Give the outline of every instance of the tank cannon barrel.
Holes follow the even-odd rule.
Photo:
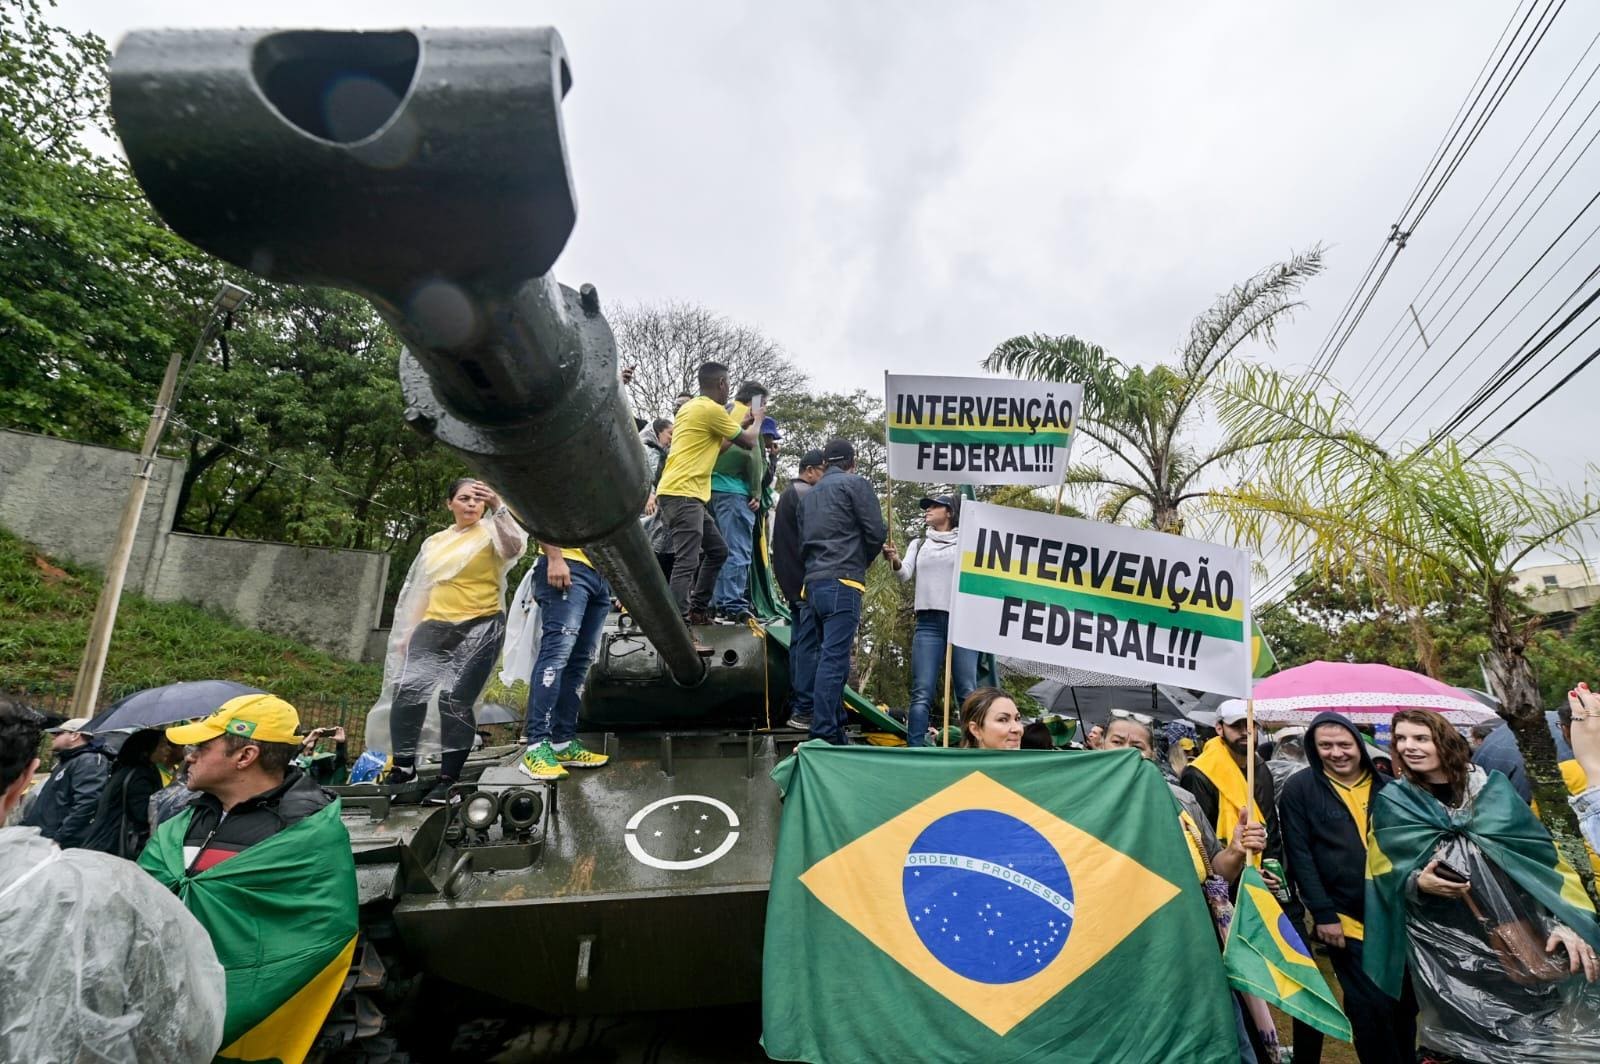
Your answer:
[[[275,31],[257,30],[136,32],[124,39],[111,66],[112,113],[132,169],[157,211],[184,239],[268,280],[340,287],[368,298],[407,346],[399,368],[408,424],[457,451],[468,465],[501,490],[538,539],[587,548],[679,684],[697,683],[706,671],[637,519],[648,492],[647,461],[619,383],[615,344],[592,285],[574,292],[550,274],[577,218],[560,109],[572,78],[559,34],[542,30]]]

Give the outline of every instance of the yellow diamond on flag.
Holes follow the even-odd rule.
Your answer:
[[[1007,1033],[1111,952],[1120,942],[1181,891],[1178,886],[980,772],[973,772],[820,860],[799,877],[817,899],[920,980],[1001,1036]]]

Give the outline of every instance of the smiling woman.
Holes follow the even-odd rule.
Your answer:
[[[1425,710],[1403,710],[1394,716],[1395,751],[1402,778],[1375,796],[1368,859],[1364,970],[1385,992],[1398,997],[1408,967],[1419,1006],[1419,1042],[1429,1050],[1472,1059],[1547,1062],[1600,1058],[1600,989],[1591,985],[1600,975],[1600,924],[1572,869],[1559,854],[1546,831],[1502,775],[1470,765],[1467,741],[1439,714]]]
[[[1020,750],[1023,726],[1019,710],[1014,701],[1001,689],[983,686],[973,692],[962,705],[961,726],[962,735],[960,746],[966,748]]]

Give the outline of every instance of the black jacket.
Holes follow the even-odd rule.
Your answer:
[[[1276,808],[1276,794],[1273,778],[1264,759],[1256,755],[1254,800],[1264,816],[1267,835],[1266,847],[1262,857],[1284,861],[1283,840]],[[1180,786],[1191,793],[1213,826],[1218,826],[1219,796],[1218,789],[1207,776],[1191,764],[1185,769],[1180,780]],[[1226,846],[1230,840],[1220,838],[1220,827],[1218,839]]]
[[[81,847],[135,860],[150,834],[149,811],[151,798],[162,786],[160,771],[150,761],[130,762],[118,759],[102,791],[94,819],[86,831]]]
[[[239,852],[278,833],[298,821],[320,810],[333,800],[333,795],[320,787],[297,767],[290,767],[279,786],[239,803],[224,817],[220,801],[211,794],[200,794],[191,804],[193,816],[184,838],[185,847],[194,846],[201,849]]]
[[[1338,713],[1324,712],[1316,716],[1306,733],[1305,746],[1308,768],[1287,780],[1279,803],[1288,863],[1287,872],[1300,899],[1317,924],[1336,924],[1340,912],[1357,920],[1364,919],[1366,851],[1361,830],[1329,780],[1314,742],[1314,730],[1325,724],[1346,728],[1356,739],[1362,765],[1372,778],[1368,820],[1379,790],[1389,781],[1375,770],[1362,736],[1348,719]]]
[[[780,589],[791,607],[799,601],[804,575],[798,518],[799,500],[811,491],[812,485],[796,477],[781,495],[776,503],[771,545],[771,566]]]
[[[799,525],[805,581],[835,579],[865,582],[867,568],[881,552],[888,535],[878,500],[866,478],[830,465],[817,485],[799,501]]]
[[[22,826],[38,827],[43,836],[53,840],[63,849],[81,846],[97,810],[101,792],[109,774],[110,758],[97,740],[88,744],[59,754],[56,765],[23,819]]]

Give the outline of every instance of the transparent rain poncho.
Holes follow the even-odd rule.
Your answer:
[[[1430,1048],[1490,1064],[1571,1064],[1600,1061],[1600,986],[1571,975],[1565,951],[1550,955],[1543,950],[1557,920],[1469,841],[1458,835],[1439,849],[1439,858],[1468,877],[1473,887],[1465,900],[1436,897],[1408,888],[1406,929],[1413,985],[1419,1005],[1419,1041]]]
[[[225,1010],[225,978],[208,935],[178,899],[134,863],[105,854],[77,849],[62,851],[32,828],[0,829],[0,1060],[97,1064],[148,1062],[198,1063],[211,1060],[221,1043]]]
[[[415,752],[419,763],[441,754],[440,696],[450,695],[459,703],[476,703],[489,676],[486,670],[476,690],[464,691],[459,684],[462,663],[485,655],[497,655],[504,632],[504,623],[487,623],[470,627],[464,639],[420,648],[412,646],[414,635],[426,616],[435,589],[454,578],[484,550],[493,551],[499,586],[499,609],[503,615],[507,574],[526,551],[527,535],[509,514],[497,517],[490,514],[464,529],[448,528],[427,538],[412,565],[397,601],[386,657],[382,692],[366,720],[365,742],[367,749],[389,754],[397,753],[391,733],[391,711],[403,677],[408,687],[420,683],[427,688],[427,709],[421,736]],[[472,729],[464,731],[470,744]]]

